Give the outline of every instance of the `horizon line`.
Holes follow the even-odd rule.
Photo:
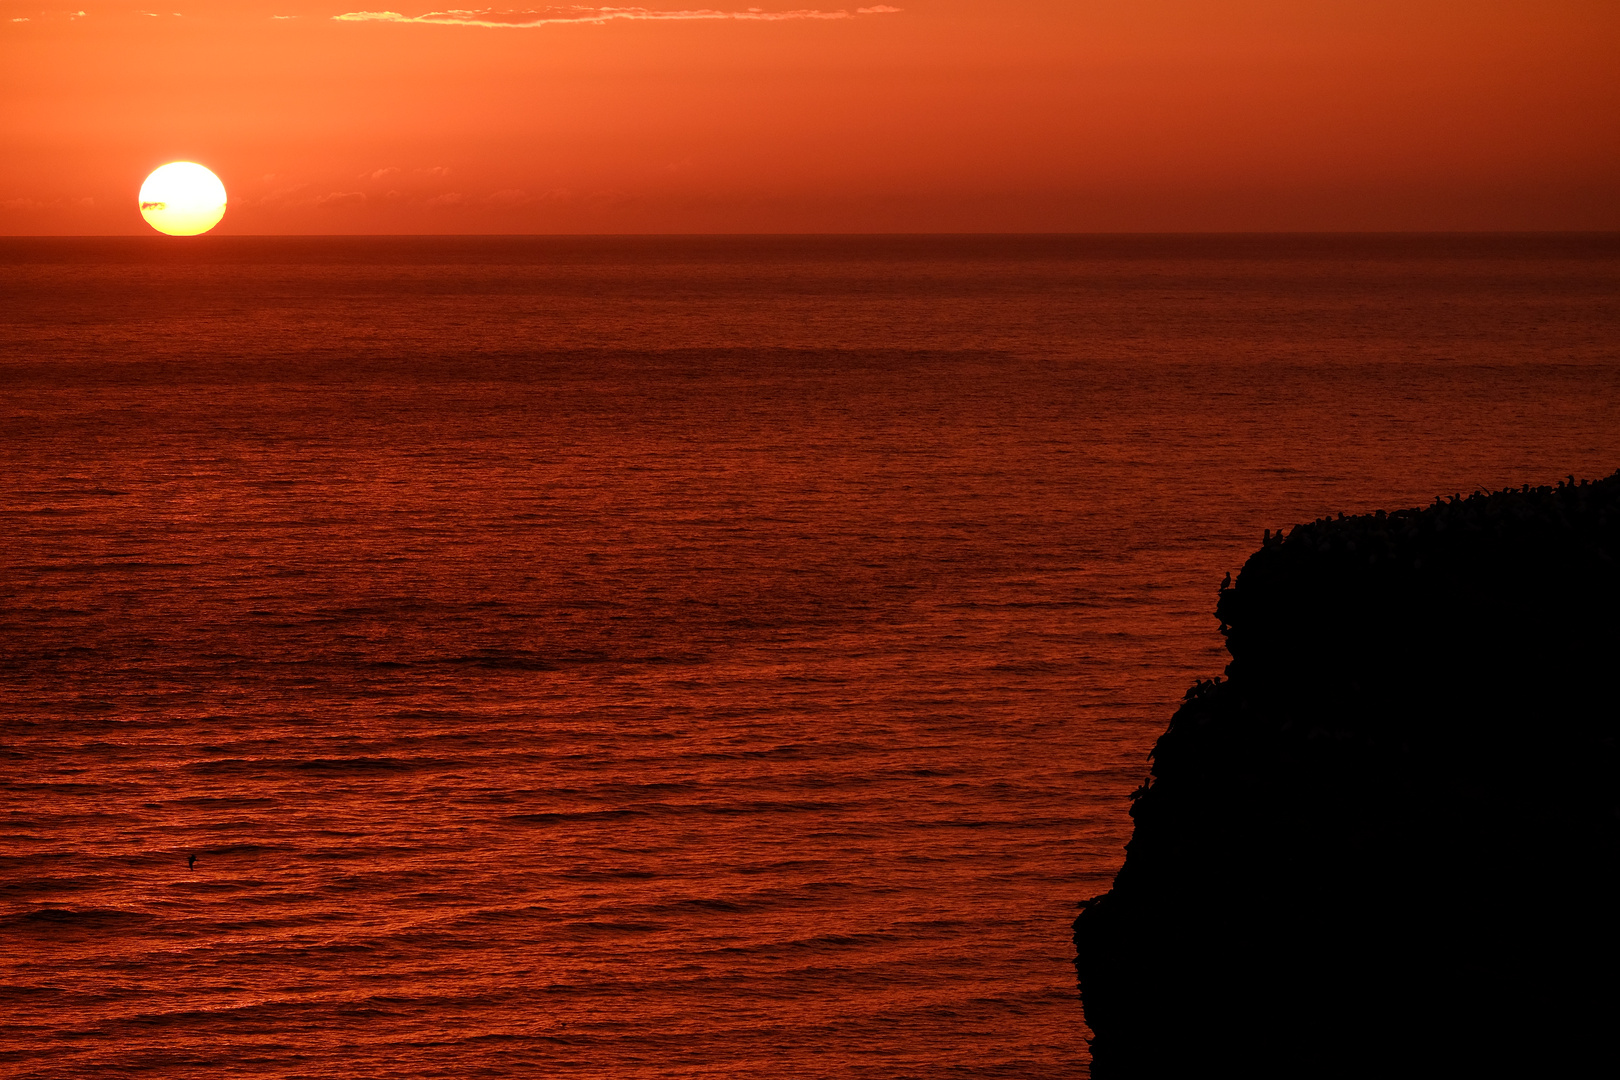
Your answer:
[[[823,238],[1116,237],[1130,236],[1145,237],[1311,237],[1620,236],[1620,227],[1567,229],[1291,229],[1070,230],[864,231],[695,232],[529,232],[315,233],[207,233],[191,236],[173,236],[156,233],[0,233],[0,240],[29,239],[133,239],[180,243],[233,239],[434,239],[696,238]]]

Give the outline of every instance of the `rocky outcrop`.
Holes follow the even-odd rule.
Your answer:
[[[1604,480],[1439,500],[1429,508],[1323,520],[1266,539],[1216,605],[1231,656],[1225,677],[1194,686],[1154,749],[1150,780],[1133,798],[1134,836],[1111,892],[1085,903],[1075,925],[1076,959],[1098,1080],[1157,1076],[1596,1075],[1612,1071],[1620,864],[1617,736],[1620,732],[1620,472]]]

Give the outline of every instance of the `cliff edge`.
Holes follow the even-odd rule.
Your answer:
[[[1620,870],[1620,472],[1603,480],[1438,500],[1429,508],[1321,520],[1266,539],[1216,605],[1232,659],[1224,677],[1193,687],[1153,751],[1150,781],[1133,798],[1134,835],[1111,892],[1085,903],[1075,924],[1076,962],[1098,1080],[1164,1076],[1575,1075],[1610,1074],[1617,1057],[1613,1044]]]

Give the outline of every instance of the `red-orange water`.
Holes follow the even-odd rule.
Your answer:
[[[0,1061],[12,1076],[1057,1077],[1085,1074],[1085,1034],[1070,967],[1074,901],[1104,890],[1119,862],[1146,753],[1190,680],[1222,668],[1213,594],[1268,529],[1334,512],[1427,503],[1436,494],[1610,472],[1620,463],[1620,244],[1610,238],[1235,238],[1,241],[0,761]]]

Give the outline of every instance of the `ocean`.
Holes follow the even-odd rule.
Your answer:
[[[0,1068],[14,1078],[120,1077],[1083,1078],[1088,1059],[1069,932],[1078,901],[1105,891],[1121,861],[1149,751],[1189,684],[1223,669],[1215,591],[1271,530],[1331,514],[1427,504],[1438,495],[1610,473],[1620,466],[1620,236],[797,237],[0,239]]]

